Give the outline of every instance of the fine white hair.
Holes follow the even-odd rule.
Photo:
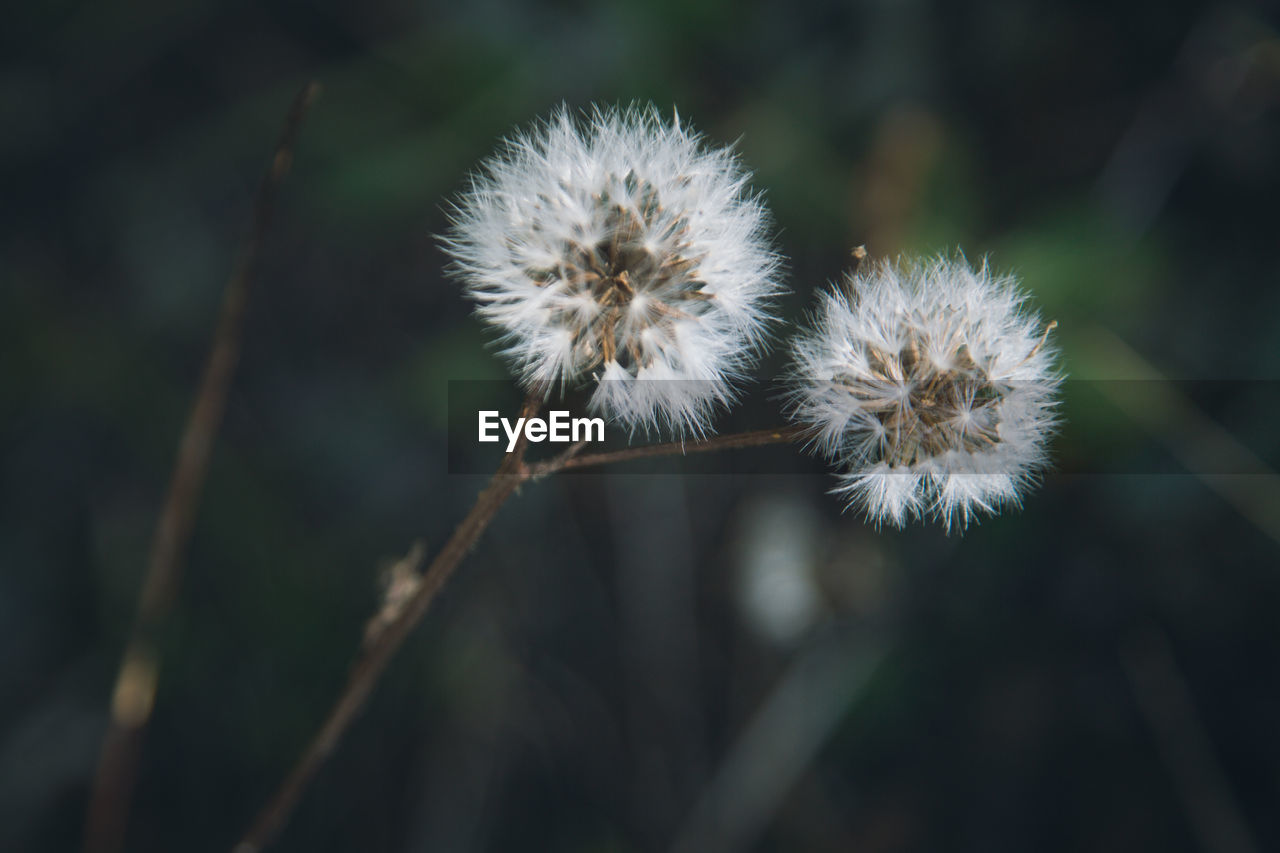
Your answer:
[[[445,247],[452,257],[451,274],[463,283],[481,318],[499,330],[502,351],[526,389],[590,385],[590,408],[630,428],[668,428],[680,433],[704,434],[716,409],[734,400],[734,388],[760,351],[778,283],[779,260],[766,239],[768,216],[760,198],[747,189],[748,175],[731,149],[709,147],[673,113],[669,121],[652,108],[595,108],[579,118],[562,106],[546,120],[508,138],[497,154],[483,164],[455,205]]]
[[[939,258],[929,262],[869,263],[822,296],[810,330],[794,339],[787,395],[789,415],[806,428],[811,445],[839,467],[837,493],[864,510],[871,521],[901,526],[910,518],[936,517],[948,528],[965,527],[977,512],[992,514],[1014,503],[1047,464],[1046,443],[1055,426],[1055,392],[1061,379],[1054,367],[1055,354],[1039,318],[1027,308],[1012,276],[994,276],[986,263],[974,270],[963,258]]]

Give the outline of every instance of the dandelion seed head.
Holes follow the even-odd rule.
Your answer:
[[[580,120],[563,107],[543,123],[509,138],[498,154],[485,163],[457,203],[445,245],[453,260],[451,271],[477,305],[478,315],[499,330],[503,352],[526,387],[593,385],[590,408],[632,428],[669,427],[681,432],[703,432],[714,409],[734,399],[734,386],[761,348],[771,299],[778,291],[778,259],[766,240],[767,215],[760,199],[747,191],[748,176],[730,149],[709,147],[677,117],[665,121],[654,109],[596,109]]]
[[[965,527],[977,513],[992,514],[1013,503],[1046,465],[1046,442],[1055,425],[1054,395],[1059,381],[1048,331],[1025,305],[1012,277],[994,277],[985,263],[975,270],[962,259],[940,258],[929,263],[874,263],[847,277],[843,288],[823,294],[812,329],[795,340],[788,398],[790,417],[807,428],[811,445],[840,467],[838,494],[862,508],[873,521],[901,526],[911,518],[937,517],[948,529]]]

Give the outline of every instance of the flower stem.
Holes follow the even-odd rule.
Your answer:
[[[302,794],[363,706],[393,656],[423,616],[468,551],[473,547],[505,502],[528,477],[528,470],[524,463],[527,441],[522,433],[515,448],[504,460],[469,512],[425,571],[412,597],[396,618],[367,643],[364,652],[352,669],[345,688],[318,731],[285,781],[260,813],[244,838],[233,850],[238,853],[260,850],[273,839],[293,811]],[[531,394],[524,403],[522,417],[534,416],[541,407],[541,394]]]
[[[672,442],[583,455],[573,455],[557,457],[542,463],[536,463],[530,466],[530,479],[537,480],[553,473],[648,458],[747,448],[794,442],[800,438],[802,431],[800,427],[788,426],[779,428],[751,431],[708,438],[693,442]]]
[[[369,639],[335,705],[285,780],[260,813],[232,853],[257,853],[270,843],[289,818],[305,790],[364,705],[393,656],[421,620],[466,554],[472,549],[505,502],[525,483],[557,472],[646,458],[761,446],[795,441],[800,435],[800,429],[791,426],[708,438],[690,443],[673,442],[579,456],[583,443],[575,444],[559,455],[537,463],[525,463],[527,441],[522,434],[515,448],[506,457],[473,506],[424,573],[412,597],[394,619]],[[536,391],[526,398],[522,418],[538,414],[543,394]]]

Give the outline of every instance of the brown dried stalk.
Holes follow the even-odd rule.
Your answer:
[[[312,81],[297,96],[289,112],[270,167],[257,192],[248,236],[233,272],[226,285],[221,310],[202,380],[183,432],[168,492],[153,537],[147,569],[132,630],[114,685],[109,726],[103,743],[89,799],[84,845],[88,853],[115,853],[122,848],[143,737],[152,713],[160,666],[158,638],[172,609],[181,579],[182,558],[189,540],[214,441],[224,413],[230,384],[239,358],[248,295],[279,188],[290,169],[301,124],[320,87]]]
[[[408,603],[398,602],[389,614],[386,607],[370,623],[379,625],[376,633],[366,635],[365,649],[353,668],[346,685],[332,709],[282,785],[263,808],[242,840],[235,846],[234,853],[257,853],[270,843],[289,818],[305,790],[367,700],[393,655],[420,621],[465,555],[471,550],[507,499],[525,483],[557,472],[646,458],[789,443],[802,437],[795,426],[714,437],[690,443],[674,442],[579,456],[583,443],[574,444],[563,453],[542,462],[526,463],[527,440],[522,433],[515,448],[508,455],[466,516],[419,580]],[[521,416],[527,418],[538,413],[543,395],[536,392],[527,397]],[[413,551],[405,563],[413,563]],[[419,565],[408,566],[416,573]]]

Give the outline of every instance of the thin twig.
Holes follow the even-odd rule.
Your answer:
[[[248,832],[233,849],[233,853],[258,853],[267,846],[284,826],[308,786],[366,702],[392,657],[423,617],[444,585],[495,517],[502,505],[525,483],[559,471],[642,458],[761,446],[795,441],[802,432],[793,426],[709,438],[691,443],[674,442],[583,456],[577,455],[583,444],[576,444],[551,459],[531,464],[526,463],[527,440],[523,432],[471,509],[423,575],[413,595],[394,618],[369,638],[337,701],[279,789],[259,813]],[[542,393],[535,389],[525,401],[522,417],[533,417],[541,407]]]
[[[795,442],[803,437],[802,427],[788,426],[772,429],[760,430],[714,437],[692,442],[674,442],[554,459],[530,466],[532,479],[539,479],[553,473],[654,457],[680,455],[747,448]]]
[[[220,313],[201,383],[181,438],[168,492],[153,536],[147,569],[132,630],[114,685],[109,726],[104,739],[89,800],[84,843],[88,853],[115,853],[122,848],[143,736],[152,713],[160,666],[159,637],[176,598],[181,578],[182,558],[189,540],[216,433],[222,421],[232,377],[239,358],[247,300],[280,185],[289,172],[302,121],[320,89],[313,81],[298,94],[287,116],[270,167],[257,192],[249,232],[236,265],[226,285]]]

